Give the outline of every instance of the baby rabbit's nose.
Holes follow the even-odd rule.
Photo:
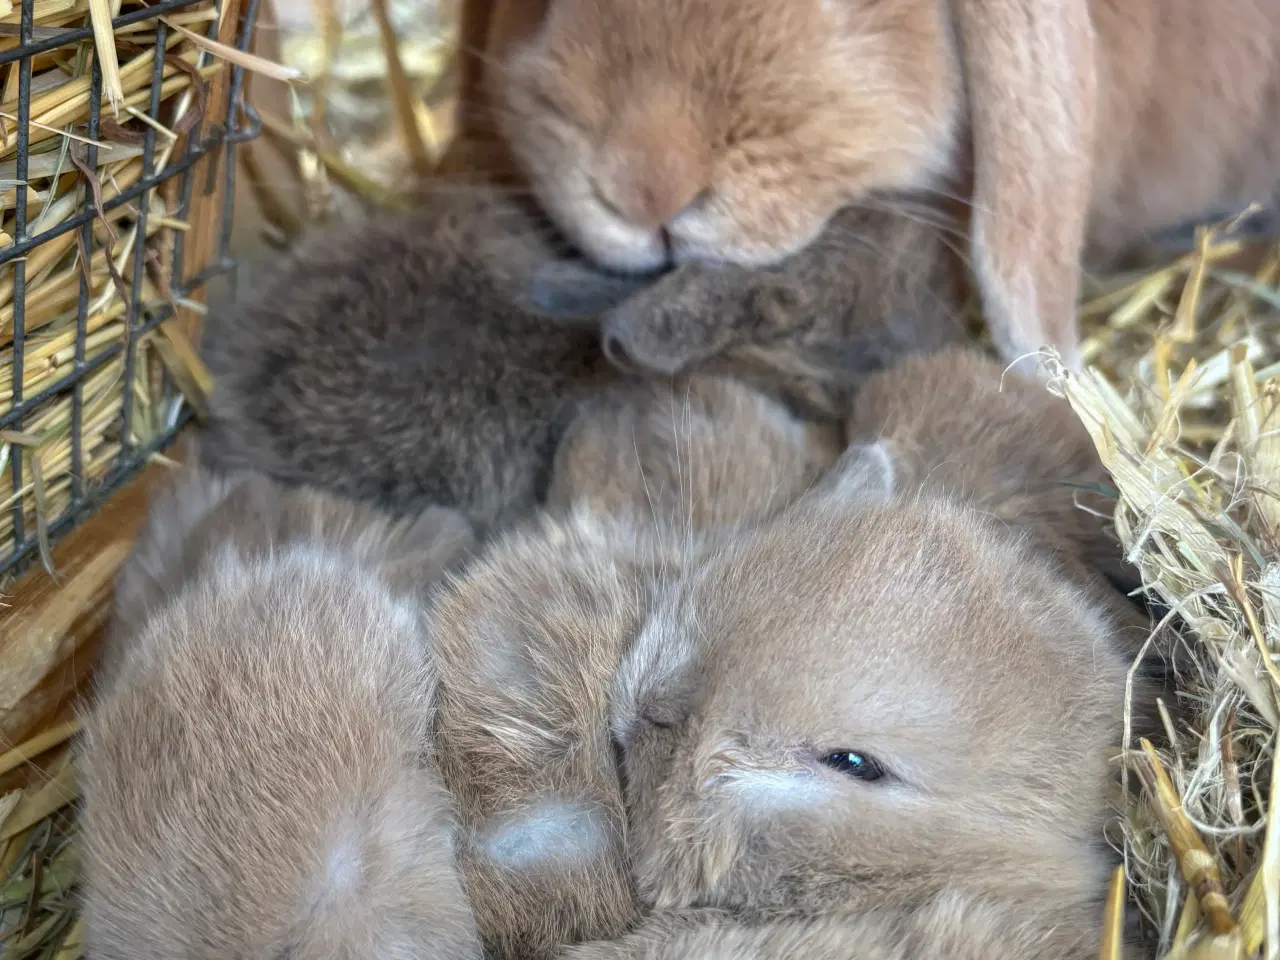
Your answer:
[[[629,353],[621,337],[615,332],[607,330],[602,333],[602,345],[606,358],[616,367],[625,372],[632,373],[637,373],[641,372],[639,367]]]

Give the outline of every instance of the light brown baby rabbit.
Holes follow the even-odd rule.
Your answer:
[[[453,805],[436,769],[430,726],[437,680],[422,602],[433,578],[471,546],[470,531],[450,510],[395,524],[368,510],[307,491],[284,492],[258,476],[219,480],[191,470],[159,500],[122,580],[110,657],[79,748],[78,772],[84,795],[83,843],[87,953],[98,960],[410,960],[482,957],[475,927],[453,857]]]
[[[632,516],[643,523],[700,536],[717,536],[774,513],[794,501],[837,460],[841,438],[825,426],[798,420],[776,401],[737,381],[722,377],[696,376],[672,383],[643,384],[583,414],[570,426],[558,451],[548,495],[548,507],[558,511],[585,504],[591,511],[613,516]]]
[[[617,403],[588,412],[571,428],[557,457],[549,501],[555,511],[508,533],[456,579],[436,606],[436,634],[442,669],[439,723],[444,779],[458,799],[466,839],[459,852],[481,935],[493,955],[516,958],[547,956],[565,942],[619,935],[638,915],[626,857],[623,801],[607,714],[610,683],[658,584],[731,531],[783,508],[800,496],[835,455],[835,442],[793,419],[784,408],[737,383],[714,378],[693,378],[681,389],[655,385],[617,398]]]
[[[996,343],[1007,361],[1051,343],[1078,363],[1075,309],[1082,248],[1104,256],[1161,227],[1273,197],[1280,172],[1280,6],[1266,0],[958,0],[466,0],[463,21],[472,62],[463,69],[463,140],[498,127],[543,205],[586,252],[612,266],[646,270],[673,258],[768,263],[809,243],[834,211],[848,203],[876,203],[888,191],[952,192],[968,210],[972,263]]]
[[[857,447],[828,482],[770,521],[736,538],[660,594],[615,678],[610,723],[622,752],[629,813],[629,847],[642,899],[658,909],[721,908],[756,918],[919,908],[949,891],[1010,905],[1052,946],[1034,956],[1081,959],[1092,951],[1110,858],[1103,839],[1130,662],[1119,632],[1128,625],[1091,585],[1073,582],[1040,543],[955,497],[894,487],[894,459],[884,443]]]

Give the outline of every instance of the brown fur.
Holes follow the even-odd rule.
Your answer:
[[[917,960],[941,958],[948,960],[1081,960],[1096,954],[1095,937],[1043,928],[1021,916],[1016,906],[979,901],[949,893],[916,910],[875,910],[857,914],[824,914],[748,923],[716,910],[657,915],[628,935],[617,940],[572,947],[562,953],[563,960],[793,960]]]
[[[426,956],[481,957],[475,927],[453,859],[453,806],[436,770],[429,733],[438,672],[430,654],[423,600],[431,578],[467,540],[461,518],[446,512],[420,522],[392,523],[367,511],[308,491],[286,493],[255,476],[219,481],[193,471],[162,497],[124,575],[108,668],[88,717],[77,766],[84,797],[83,845],[88,954],[100,960],[278,960],[409,960]]]
[[[537,298],[583,310],[594,303],[612,303],[649,279],[611,277],[561,258],[545,224],[497,188],[436,190],[420,210],[359,229],[322,236],[289,258],[254,299],[222,317],[209,336],[209,365],[217,380],[207,462],[220,469],[254,469],[284,483],[313,485],[402,514],[434,503],[461,509],[487,532],[529,512],[545,495],[555,448],[574,415],[636,379],[605,361],[594,318],[555,319],[538,312]],[[882,219],[856,265],[837,264],[829,249],[855,248],[864,241],[838,234],[771,273],[732,268],[720,273],[695,264],[664,278],[610,328],[652,370],[663,371],[659,349],[685,367],[735,374],[813,414],[842,415],[852,384],[904,349],[934,346],[955,338],[944,296],[936,293],[936,235],[906,220]],[[837,269],[869,278],[830,298],[824,278]],[[671,336],[670,318],[679,318],[679,337]]]
[[[910,352],[929,352],[967,340],[959,309],[961,294],[956,259],[946,242],[945,224],[926,222],[929,215],[921,210],[892,212],[845,210],[803,251],[772,267],[748,268],[723,264],[687,263],[607,312],[603,321],[604,346],[611,356],[646,370],[672,374],[696,367],[745,375],[812,416],[833,416],[847,405],[849,393],[868,375]]]
[[[836,208],[904,190],[954,191],[968,205],[972,263],[997,344],[1008,361],[1049,342],[1078,363],[1075,311],[1080,253],[1086,244],[1103,257],[1166,225],[1273,198],[1280,162],[1280,8],[1266,0],[1073,0],[876,0],[467,0],[465,19],[475,49],[465,83],[464,142],[496,122],[543,204],[582,248],[605,263],[647,269],[669,256],[768,263],[809,243]]]
[[[311,484],[403,514],[433,503],[460,507],[480,526],[498,525],[530,509],[544,492],[554,447],[581,399],[620,379],[602,358],[592,325],[546,321],[524,306],[533,265],[554,256],[544,227],[499,191],[477,190],[436,192],[420,211],[381,221],[364,229],[323,235],[290,257],[257,296],[224,319],[221,336],[210,343],[210,367],[217,380],[208,462],[222,469],[255,469],[289,484]]]
[[[506,534],[443,596],[436,611],[443,680],[439,716],[442,764],[448,786],[458,798],[465,840],[458,851],[482,939],[494,957],[548,957],[561,943],[619,935],[638,915],[631,878],[626,867],[622,796],[607,726],[607,689],[623,649],[632,637],[662,557],[629,520],[613,521],[579,509],[561,522],[544,517]],[[564,814],[541,831],[564,838],[539,844],[536,830],[522,850],[519,830],[545,814],[548,805]]]
[[[782,915],[915,908],[949,890],[1015,905],[1029,924],[1078,944],[1094,935],[1110,859],[1102,840],[1128,667],[1109,610],[1095,594],[1064,579],[1033,543],[953,498],[893,494],[886,473],[847,465],[860,480],[832,483],[710,557],[659,598],[613,683],[611,724],[623,750],[633,862],[642,897],[660,910],[715,906],[763,919]],[[867,783],[822,764],[824,755],[852,749],[879,759],[889,775]]]
[[[435,609],[443,678],[439,718],[445,780],[457,796],[468,837],[460,854],[481,935],[498,957],[546,957],[562,943],[620,934],[638,915],[625,853],[625,813],[608,718],[608,687],[658,584],[732,532],[793,502],[835,456],[834,439],[800,423],[769,399],[733,381],[695,377],[676,391],[660,384],[618,396],[615,403],[586,413],[570,430],[557,458],[549,499],[554,512],[510,532],[452,584]]]
[[[656,384],[637,387],[632,394],[584,413],[570,428],[558,452],[548,496],[548,507],[562,511],[581,504],[600,514],[636,517],[642,525],[655,524],[699,535],[711,534],[771,515],[795,500],[837,459],[838,440],[821,426],[803,423],[766,396],[730,379],[698,376],[672,386]]]
[[[871,377],[856,395],[846,433],[849,443],[882,441],[891,456],[897,488],[959,497],[1008,527],[1036,537],[1042,547],[1086,578],[1100,573],[1126,592],[1141,586],[1137,571],[1123,560],[1120,544],[1106,529],[1115,502],[1100,492],[1113,486],[1083,425],[1065,400],[1050,393],[1043,385],[1004,370],[1001,365],[971,349],[951,348],[934,355],[906,357],[895,367]]]

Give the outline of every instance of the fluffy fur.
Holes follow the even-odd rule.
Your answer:
[[[614,316],[607,333],[626,342],[621,368],[604,358],[594,316],[552,317],[539,309],[576,314],[616,302],[653,279],[612,276],[560,256],[545,224],[497,188],[435,190],[419,211],[344,233],[323,236],[289,258],[252,300],[222,317],[209,339],[209,364],[217,382],[206,462],[222,470],[254,469],[284,483],[313,485],[403,514],[433,503],[463,509],[486,533],[526,514],[545,497],[555,448],[572,418],[644,375],[661,380],[674,366],[736,375],[813,414],[841,415],[857,379],[909,346],[932,346],[952,338],[946,293],[936,293],[937,233],[903,218],[879,220],[869,243],[833,227],[830,238],[771,273],[690,266],[664,278]],[[838,268],[851,279],[839,297],[826,295],[824,278],[837,267],[831,249],[861,249],[859,258]]]
[[[436,614],[443,681],[439,709],[441,756],[446,782],[458,799],[464,833],[459,855],[481,936],[490,954],[500,958],[545,958],[564,942],[618,936],[639,916],[632,881],[626,866],[622,796],[607,726],[607,689],[623,649],[633,636],[661,558],[630,521],[613,522],[576,510],[565,522],[542,518],[501,538],[441,599]]]
[[[626,820],[609,719],[609,686],[659,586],[721,541],[793,502],[835,457],[835,439],[796,421],[780,406],[739,383],[697,376],[676,391],[657,385],[619,396],[614,404],[586,413],[569,431],[556,462],[548,514],[505,535],[452,584],[435,609],[442,673],[439,723],[445,780],[458,799],[467,838],[460,855],[482,937],[492,954],[515,958],[548,956],[562,943],[620,935],[639,915],[626,855]]]
[[[453,857],[453,806],[436,769],[429,729],[438,674],[430,652],[423,600],[431,578],[470,540],[461,519],[451,513],[395,524],[365,510],[306,491],[285,493],[257,476],[221,481],[192,471],[161,499],[124,575],[108,663],[79,748],[78,773],[84,796],[83,843],[87,952],[98,960],[371,960],[481,957],[479,941]]]
[[[714,534],[773,514],[800,496],[835,460],[840,446],[832,431],[798,420],[778,403],[740,383],[725,378],[697,376],[675,386],[646,385],[582,415],[568,431],[558,451],[547,506],[558,511],[584,504],[599,514],[636,517],[641,523],[702,535]]]
[[[930,356],[907,356],[896,367],[870,377],[856,396],[845,432],[849,443],[881,443],[891,459],[895,485],[901,490],[946,495],[962,499],[1011,528],[1035,537],[1044,550],[1086,581],[1100,574],[1125,593],[1141,586],[1137,570],[1124,562],[1118,541],[1106,529],[1112,505],[1103,492],[1112,485],[1087,433],[1065,400],[971,349],[950,348]]]
[[[954,195],[966,205],[972,263],[997,344],[1009,361],[1048,342],[1077,362],[1075,306],[1082,249],[1104,256],[1163,226],[1274,197],[1280,142],[1280,7],[1261,0],[1070,0],[467,0],[461,20],[471,59],[463,71],[463,142],[489,139],[496,124],[543,205],[583,249],[607,264],[643,270],[671,258],[770,263],[812,241],[827,218],[844,204],[874,202],[887,192],[925,190]]]
[[[915,960],[944,957],[948,960],[1025,960],[1029,958],[1086,958],[1097,952],[1093,939],[1074,931],[1045,930],[1021,916],[1016,907],[946,893],[920,909],[908,910],[873,910],[855,914],[821,914],[750,923],[718,911],[657,914],[628,935],[614,941],[571,947],[563,953],[564,960],[788,960],[798,957],[815,960]]]
[[[804,251],[772,267],[749,268],[727,264],[690,263],[676,269],[606,313],[602,327],[606,352],[643,370],[675,374],[693,367],[726,369],[767,388],[810,416],[827,417],[843,413],[850,393],[869,375],[911,352],[930,352],[968,339],[960,315],[961,288],[957,260],[945,239],[946,224],[928,222],[930,215],[922,210],[887,212],[845,210]]]
[[[842,486],[816,492],[777,518],[732,542],[659,598],[614,681],[611,723],[623,750],[634,871],[644,900],[659,908],[718,907],[761,917],[915,907],[954,887],[967,895],[1017,903],[1020,914],[1078,944],[1093,936],[1111,858],[1102,841],[1127,665],[1109,611],[1088,591],[1071,583],[1029,542],[955,500],[914,496],[886,501]],[[827,766],[823,757],[855,750],[883,765],[885,777],[869,783]]]
[[[525,306],[533,263],[553,257],[536,219],[498,192],[476,190],[435,193],[421,210],[351,232],[325,234],[286,261],[256,297],[223,320],[221,335],[210,343],[210,367],[217,380],[207,461],[221,469],[254,468],[286,483],[315,485],[403,514],[433,503],[460,507],[482,527],[502,523],[530,509],[544,491],[557,438],[574,414],[576,401],[618,378],[601,355],[593,326],[540,319]]]

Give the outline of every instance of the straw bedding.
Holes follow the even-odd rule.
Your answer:
[[[1116,882],[1100,936],[1102,957],[1118,957],[1121,925],[1138,911],[1160,940],[1160,957],[1240,957],[1280,953],[1280,825],[1274,825],[1280,788],[1273,780],[1273,759],[1280,718],[1280,566],[1280,243],[1249,238],[1229,222],[1200,232],[1195,249],[1150,268],[1093,282],[1084,303],[1085,356],[1096,368],[1080,378],[1059,377],[1054,384],[1085,423],[1114,479],[1115,529],[1162,616],[1149,641],[1171,657],[1179,670],[1179,704],[1170,704],[1166,745],[1130,742],[1122,761],[1130,789],[1121,820],[1126,876]],[[69,960],[81,954],[74,900],[77,865],[72,799],[76,790],[65,747],[77,725],[66,719],[0,757],[0,944],[9,956]],[[298,151],[300,173],[322,197],[331,177],[355,195],[385,201],[385,185],[344,178],[346,167],[364,165],[379,137],[352,133],[352,147],[325,155],[305,129],[315,118],[314,100],[275,132]],[[57,376],[68,335],[59,285],[70,266],[63,258],[27,266],[34,293],[49,289],[39,332],[45,364],[31,363],[32,378]],[[114,443],[110,429],[121,370],[109,364],[86,393],[85,423],[97,425],[94,463],[108,463]],[[66,417],[52,407],[40,431],[46,500],[55,511],[65,473]],[[121,306],[97,252],[94,263],[97,344],[118,335]],[[419,61],[410,56],[416,98],[433,89],[447,66],[428,42]],[[439,100],[430,110],[415,110],[418,137],[434,154],[443,142],[431,119],[445,113]],[[120,184],[127,179],[136,158],[115,151],[100,162]],[[313,37],[294,38],[293,57],[316,57]],[[61,174],[51,165],[42,196],[58,195]],[[84,96],[69,113],[42,114],[66,124],[83,114]],[[150,367],[143,362],[137,391],[145,395]],[[369,78],[353,66],[352,88]],[[181,230],[182,224],[157,222],[160,230]]]
[[[174,241],[191,228],[180,216],[179,183],[173,180],[97,218],[87,245],[79,230],[71,230],[31,250],[25,258],[25,346],[21,390],[27,398],[66,378],[81,361],[91,365],[113,351],[115,355],[92,369],[82,388],[83,482],[88,492],[110,472],[123,445],[122,398],[128,391],[134,398],[128,443],[143,448],[178,412],[164,402],[163,373],[174,366],[174,349],[162,341],[180,336],[172,324],[146,335],[138,344],[131,383],[125,384],[124,339],[135,256],[150,255],[138,294],[137,315],[172,302],[171,283]],[[144,178],[143,133],[154,131],[153,169],[159,170],[186,147],[185,134],[203,114],[210,80],[220,69],[186,30],[203,34],[218,15],[212,4],[202,4],[165,16],[167,34],[157,121],[150,120],[157,22],[147,19],[118,30],[110,47],[116,56],[103,58],[102,121],[94,139],[88,136],[93,44],[83,43],[59,48],[33,58],[26,199],[27,236],[53,229],[80,211],[84,189],[79,167],[92,168],[102,200],[107,202]],[[0,434],[0,471],[22,456],[24,487],[19,492],[27,530],[38,530],[41,539],[70,503],[72,480],[72,393],[68,389],[40,406],[18,430]],[[0,69],[0,244],[11,244],[15,233],[18,63]],[[36,0],[35,35],[38,40],[63,28],[103,23],[110,38],[109,5],[85,0]],[[10,267],[0,279],[0,415],[10,410],[14,375],[15,273]],[[19,8],[0,1],[0,50],[16,48]],[[0,504],[0,557],[12,551],[14,494],[6,489]],[[84,356],[76,357],[76,317],[82,277],[86,281],[88,310]],[[135,227],[143,208],[148,213],[141,252]],[[132,0],[119,9],[124,15],[146,6]]]

